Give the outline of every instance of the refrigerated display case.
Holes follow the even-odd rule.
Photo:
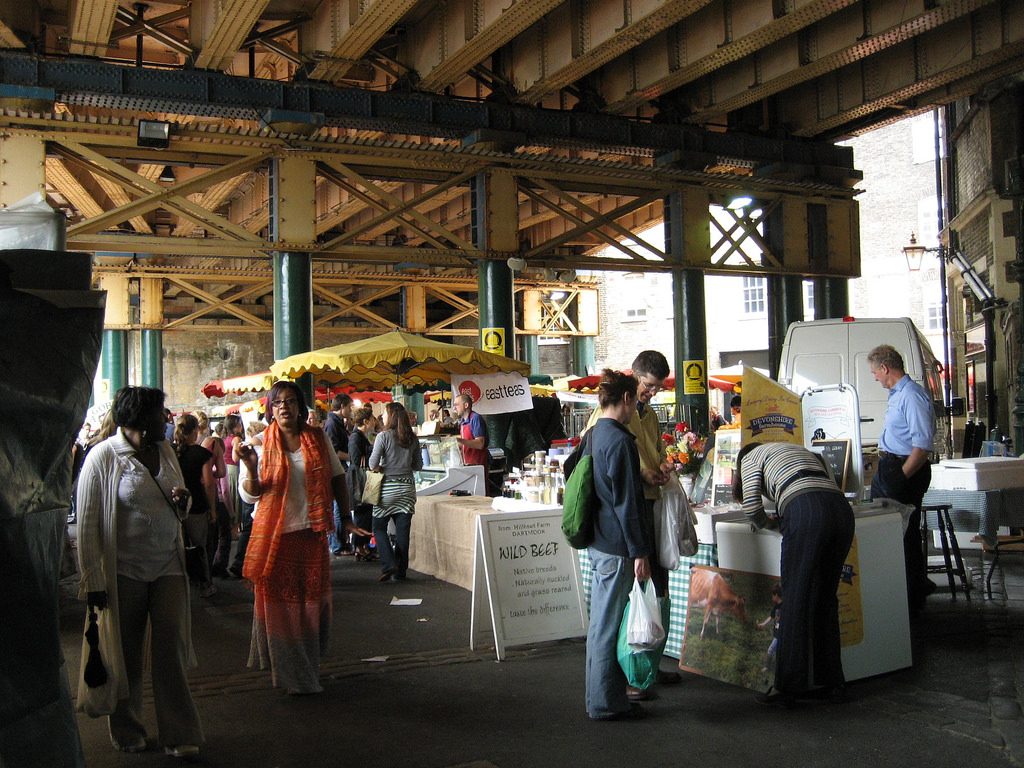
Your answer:
[[[414,474],[418,496],[446,494],[454,490],[466,491],[475,496],[486,496],[486,482],[484,466],[464,466],[458,444],[453,436],[436,435],[419,437],[423,459],[423,468]]]

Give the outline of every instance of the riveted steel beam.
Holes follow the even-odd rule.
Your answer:
[[[118,4],[117,0],[71,0],[68,4],[69,18],[67,32],[67,49],[69,53],[90,56],[100,56],[106,54]]]
[[[383,130],[401,134],[458,138],[483,127],[524,134],[531,143],[560,143],[633,152],[684,149],[744,159],[753,162],[769,162],[814,156],[824,165],[852,168],[852,151],[844,147],[707,131],[694,127],[642,122],[614,116],[576,113],[486,102],[462,101],[424,94],[386,93],[350,88],[334,88],[312,83],[287,83],[230,76],[219,72],[192,70],[181,71],[129,68],[100,62],[42,58],[15,51],[0,51],[0,82],[54,88],[60,100],[68,104],[117,109],[133,109],[254,120],[268,107],[324,113],[327,125],[347,128]]]
[[[651,12],[628,20],[624,19],[629,3],[624,3],[623,14],[610,13],[607,6],[600,6],[600,13],[596,13],[593,5],[585,3],[565,3],[551,14],[546,25],[533,27],[513,44],[508,69],[518,75],[523,89],[516,101],[525,104],[535,104],[545,96],[568,86],[625,54],[631,49],[698,11],[713,0],[672,0],[647,6]],[[585,42],[572,43],[573,31],[585,24],[588,30]],[[571,18],[575,15],[587,15],[587,20]],[[621,68],[623,64],[616,62],[615,67]],[[536,65],[541,61],[543,70]]]
[[[190,27],[191,42],[196,49],[195,66],[202,69],[222,70],[230,65],[241,45],[260,17],[270,0],[193,0]]]
[[[318,5],[313,18],[304,28],[301,36],[304,52],[319,59],[309,73],[311,79],[333,82],[345,77],[354,66],[359,64],[373,46],[398,23],[407,12],[416,4],[417,0],[379,0],[369,3],[350,3],[344,0],[325,0]]]
[[[510,4],[503,0],[449,0],[410,31],[410,40],[400,58],[420,74],[419,86],[428,91],[439,91],[454,82],[475,65],[484,61],[495,51],[523,32],[549,12],[561,4],[562,0],[513,0]]]
[[[828,17],[830,29],[837,14],[846,7],[857,5],[859,0],[812,0],[779,15],[775,14],[773,0],[760,0],[743,4],[743,13],[738,20],[735,12],[730,15],[730,32],[727,37],[725,7],[720,0],[716,0],[705,11],[697,13],[663,34],[636,47],[628,56],[601,71],[602,95],[607,103],[607,111],[620,114],[634,110],[649,102],[767,48]]]
[[[920,98],[927,94],[936,99],[930,106],[955,100],[959,81],[983,76],[987,81],[1020,72],[1019,58],[1024,54],[1024,4],[1005,0],[985,7],[966,17],[879,53],[863,64],[851,64],[818,80],[790,90],[779,111],[779,120],[788,121],[795,135],[830,135],[850,123],[856,124],[872,115],[889,110],[918,110]]]
[[[1001,4],[998,0],[954,0],[925,10],[908,18],[892,6],[872,6],[874,30],[865,30],[860,9],[852,8],[843,15],[835,16],[807,31],[807,40],[802,43],[793,35],[762,53],[761,67],[779,75],[761,80],[755,76],[752,59],[748,58],[707,74],[701,82],[675,95],[688,103],[692,110],[686,120],[698,123],[743,107],[802,84],[817,87],[810,81],[837,70],[848,69],[857,62],[869,59],[866,70],[887,70],[890,78],[915,80],[921,71],[915,64],[917,46],[927,46],[920,54],[929,57],[929,61],[945,61],[958,58],[948,56],[950,48],[969,34],[970,14],[988,8],[992,10]],[[788,93],[782,104],[787,119],[795,116]],[[885,59],[900,70],[896,72],[881,64]],[[805,114],[799,124],[811,122]],[[802,106],[807,101],[798,98]]]

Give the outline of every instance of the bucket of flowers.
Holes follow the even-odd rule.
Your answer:
[[[689,496],[693,486],[694,478],[700,470],[705,454],[706,438],[700,436],[691,430],[687,422],[680,422],[675,425],[673,433],[666,433],[661,436],[666,446],[666,461],[672,463],[674,469],[681,477],[684,488]]]

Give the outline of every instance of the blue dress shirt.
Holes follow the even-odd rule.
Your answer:
[[[913,448],[919,448],[927,452],[932,452],[935,427],[933,405],[930,397],[923,387],[905,374],[889,391],[887,408],[884,423],[879,442],[880,449],[889,453],[905,456],[909,455]]]

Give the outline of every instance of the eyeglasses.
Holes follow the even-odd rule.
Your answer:
[[[271,403],[272,407],[276,408],[280,408],[286,406],[290,407],[294,407],[298,404],[298,400],[296,398],[292,397],[278,400],[273,400]]]
[[[663,389],[663,382],[658,382],[654,383],[642,380],[638,383],[640,384],[640,388],[647,392],[656,393]]]

